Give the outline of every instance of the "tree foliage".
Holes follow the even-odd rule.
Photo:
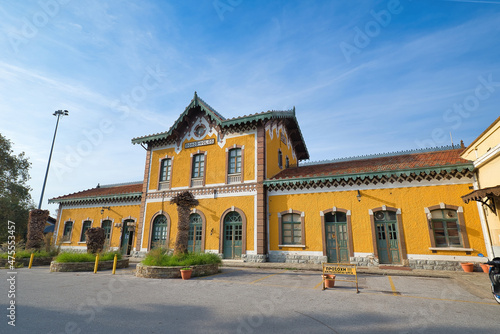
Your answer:
[[[174,249],[174,255],[186,254],[188,251],[189,227],[189,218],[191,209],[195,207],[200,203],[195,199],[193,194],[188,191],[184,192],[180,193],[172,198],[170,204],[176,204],[178,213],[178,230],[175,244]]]
[[[0,242],[7,241],[8,230],[7,225],[9,220],[15,222],[16,230],[16,235],[23,236],[26,234],[27,225],[29,217],[29,212],[34,206],[30,193],[30,188],[27,184],[29,178],[29,171],[31,164],[25,156],[24,152],[17,155],[13,155],[12,142],[0,134]]]

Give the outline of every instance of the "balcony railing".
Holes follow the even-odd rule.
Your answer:
[[[163,181],[159,183],[159,190],[163,190],[170,189],[170,181]]]
[[[228,177],[228,184],[239,183],[241,183],[241,174],[237,173],[239,174],[229,174]]]
[[[191,181],[191,187],[202,187],[203,185],[203,178],[192,178]]]

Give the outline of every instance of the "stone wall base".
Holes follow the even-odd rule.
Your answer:
[[[159,279],[168,278],[181,278],[180,268],[181,269],[185,267],[181,266],[166,267],[162,266],[148,266],[138,263],[136,269],[136,276],[146,278],[155,278]],[[188,266],[192,268],[192,277],[205,276],[217,274],[219,269],[219,264],[208,264],[204,265]]]
[[[461,271],[463,271],[459,261],[454,261],[427,260],[419,260],[409,259],[404,261],[403,265],[408,266],[413,269],[436,270]],[[358,266],[365,267],[375,267],[384,264],[379,264],[378,259],[372,256],[366,257],[350,257],[350,263]],[[482,271],[482,270],[478,263],[474,263],[474,271]]]
[[[460,262],[455,261],[421,260],[409,260],[409,266],[413,269],[437,270],[459,271],[463,271],[462,266],[461,268]],[[482,271],[482,270],[477,263],[474,267],[475,271]]]
[[[293,263],[299,263],[316,264],[327,263],[327,256],[301,255],[279,254],[275,254],[271,253],[269,256],[269,262]]]
[[[130,257],[139,258],[145,258],[145,257],[147,253],[147,251],[131,251],[130,256]]]
[[[262,263],[267,261],[266,255],[245,254],[244,254],[240,257],[242,258],[243,262],[249,262]]]
[[[46,266],[50,265],[53,258],[51,257],[34,257],[33,260],[32,266]],[[21,263],[26,267],[30,266],[29,265],[30,258],[29,257],[27,258],[16,258],[15,261],[17,263]],[[1,267],[5,267],[8,263],[8,259],[0,259],[0,265]]]
[[[372,256],[367,256],[369,257],[350,257],[350,263],[352,264],[356,264],[357,266],[368,267],[379,266],[379,262],[378,259]]]

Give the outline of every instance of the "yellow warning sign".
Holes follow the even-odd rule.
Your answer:
[[[350,282],[355,283],[356,287],[356,292],[359,293],[357,274],[356,269],[356,265],[352,264],[334,263],[324,263],[323,266],[322,276],[323,278],[323,289],[324,291],[326,288],[325,280],[334,281]],[[355,276],[354,279],[340,279],[335,277],[335,275],[351,275]],[[328,276],[332,274],[334,276]]]
[[[352,275],[356,275],[356,269],[357,268],[348,266],[335,264],[324,264],[323,269],[323,273],[326,274],[337,274]]]

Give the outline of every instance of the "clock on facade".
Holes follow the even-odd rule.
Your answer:
[[[197,126],[199,127],[196,127],[195,131],[195,135],[198,137],[200,137],[204,135],[206,131],[206,130],[205,126],[201,125]]]

